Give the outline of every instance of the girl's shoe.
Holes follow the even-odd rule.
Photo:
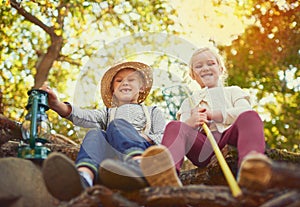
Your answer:
[[[142,157],[140,165],[143,173],[150,186],[176,186],[174,187],[182,186],[182,184],[178,176],[176,171],[174,162],[171,155],[169,151],[165,146],[161,145],[154,145],[145,150],[145,151],[142,155]]]
[[[63,154],[55,152],[52,152],[44,162],[42,168],[42,172],[45,184],[50,194],[56,198],[62,201],[68,201],[76,197],[82,193],[86,187],[90,187],[86,181],[78,172],[72,160]]]
[[[258,153],[251,153],[245,157],[242,162],[238,173],[238,184],[243,187],[255,189],[258,188],[262,188],[267,187],[272,177],[272,163],[271,161],[266,155]]]
[[[99,173],[99,182],[105,186],[109,188],[114,189],[125,191],[129,191],[138,190],[142,188],[144,188],[148,186],[148,184],[143,175],[140,168],[139,163],[137,160],[129,159],[127,159],[123,161],[111,159],[106,159],[100,164]]]

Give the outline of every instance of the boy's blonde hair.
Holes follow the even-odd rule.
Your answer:
[[[218,48],[207,47],[203,47],[198,49],[193,53],[193,54],[190,59],[189,66],[189,73],[190,77],[194,79],[193,64],[192,66],[193,61],[192,61],[194,57],[201,53],[206,51],[210,51],[215,57],[218,63],[221,67],[223,69],[222,72],[222,84],[224,84],[227,77],[228,76],[226,67],[225,66],[223,58],[219,53],[220,52],[216,49]]]

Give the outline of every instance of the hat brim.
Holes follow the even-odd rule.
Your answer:
[[[139,62],[123,62],[125,63],[118,64],[108,69],[103,76],[101,82],[101,95],[104,105],[109,108],[113,107],[113,95],[111,89],[111,85],[114,77],[120,70],[125,69],[133,69],[140,72],[144,77],[144,88],[143,92],[139,94],[138,101],[138,103],[142,103],[145,100],[149,93],[152,87],[153,81],[153,72],[151,67],[143,63]]]

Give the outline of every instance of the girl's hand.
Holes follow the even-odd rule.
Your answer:
[[[142,133],[140,133],[140,137],[141,136],[150,143],[153,144],[154,144],[153,140],[152,140],[146,135]]]
[[[191,110],[191,116],[185,123],[192,127],[192,128],[196,129],[202,126],[204,124],[202,123],[207,123],[209,122],[208,118],[208,114],[211,112],[208,112],[206,108],[199,107],[195,107],[195,108]]]

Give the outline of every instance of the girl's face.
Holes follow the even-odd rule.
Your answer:
[[[223,69],[222,69],[213,53],[208,50],[200,53],[196,55],[192,58],[192,70],[193,76],[192,78],[197,81],[201,88],[208,87],[208,88],[217,87],[219,82],[219,79],[222,74]]]
[[[119,106],[124,104],[133,103],[138,103],[138,99],[140,91],[141,91],[143,86],[142,82],[141,75],[140,73],[133,69],[125,69],[121,70],[114,76],[112,85],[113,89],[113,95],[117,101],[118,105]]]

